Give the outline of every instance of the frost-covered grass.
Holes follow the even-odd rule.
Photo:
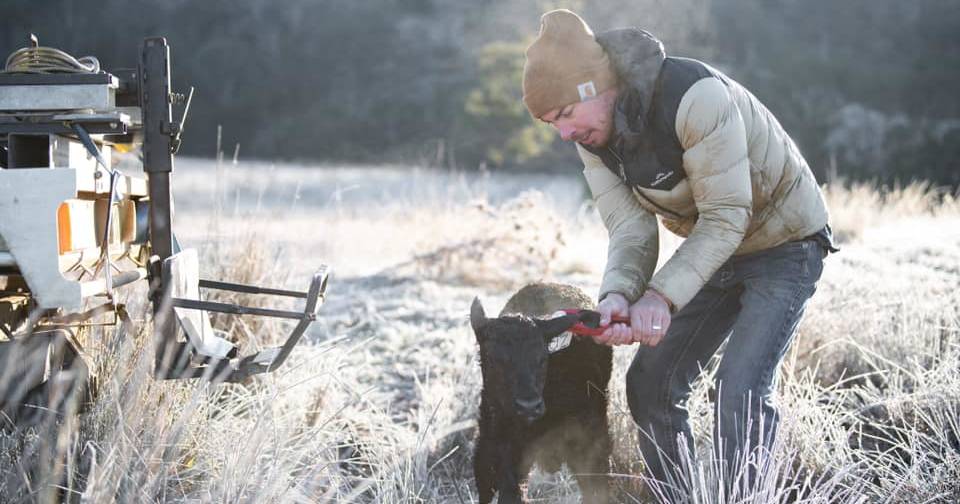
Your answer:
[[[84,502],[475,502],[470,464],[480,377],[474,340],[467,321],[469,302],[479,294],[493,313],[523,283],[540,279],[568,282],[595,293],[605,258],[605,231],[592,208],[580,205],[583,188],[577,177],[448,174],[398,167],[367,171],[341,169],[324,172],[254,165],[221,168],[217,196],[217,170],[198,161],[179,164],[177,229],[184,244],[203,249],[203,276],[303,288],[313,267],[325,261],[335,268],[321,318],[284,368],[243,385],[210,386],[193,382],[159,382],[151,379],[150,337],[144,306],[131,303],[138,329],[102,335],[120,350],[98,363],[103,377],[98,403],[62,429],[60,446],[68,451],[72,479],[37,480],[52,464],[30,472],[35,447],[50,439],[49,429],[0,436],[1,500],[12,502],[65,481]],[[917,185],[883,193],[863,186],[829,188],[835,225],[844,237],[843,251],[831,258],[780,376],[781,437],[757,484],[726,502],[954,502],[960,499],[960,293],[960,213],[954,200]],[[633,350],[618,348],[610,404],[618,502],[646,502],[633,426],[623,394],[623,375]],[[247,350],[275,343],[289,326],[243,319],[218,320]],[[570,474],[533,474],[527,496],[535,502],[578,502],[577,486]],[[683,476],[692,502],[718,502],[716,474],[706,458],[689,464]],[[690,407],[699,452],[710,453],[710,423],[706,381],[696,388]],[[663,255],[678,243],[670,238]]]

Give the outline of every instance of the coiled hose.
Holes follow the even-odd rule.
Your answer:
[[[49,74],[54,73],[100,73],[100,64],[97,58],[90,56],[76,58],[61,50],[48,47],[27,47],[16,50],[7,59],[3,73]]]

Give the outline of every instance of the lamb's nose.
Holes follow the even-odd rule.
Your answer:
[[[516,399],[515,402],[516,410],[518,415],[524,417],[529,421],[533,421],[542,417],[545,410],[545,406],[542,398],[538,398],[534,399]]]

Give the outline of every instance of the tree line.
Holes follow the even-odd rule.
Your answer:
[[[926,179],[956,188],[960,185],[960,98],[960,3],[937,0],[806,0],[586,0],[563,2],[539,0],[381,0],[362,2],[346,0],[166,0],[104,0],[94,5],[66,0],[8,0],[0,17],[0,56],[27,44],[29,33],[37,33],[42,45],[58,47],[76,56],[96,55],[106,69],[135,66],[142,37],[164,35],[171,45],[175,86],[196,88],[182,153],[200,156],[214,156],[218,124],[227,144],[240,143],[242,156],[265,159],[419,163],[461,168],[571,170],[577,163],[574,148],[562,145],[553,133],[530,119],[519,100],[523,50],[537,32],[540,13],[563,6],[579,12],[597,31],[629,25],[644,27],[663,39],[669,54],[702,58],[747,86],[783,122],[821,179],[833,175],[886,182]]]

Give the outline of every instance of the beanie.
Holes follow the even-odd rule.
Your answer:
[[[551,110],[591,98],[615,86],[617,78],[611,68],[608,56],[597,42],[591,29],[577,14],[565,9],[546,12],[541,18],[541,25],[538,37],[526,50],[526,60],[523,71],[523,102],[532,116],[538,118]]]

